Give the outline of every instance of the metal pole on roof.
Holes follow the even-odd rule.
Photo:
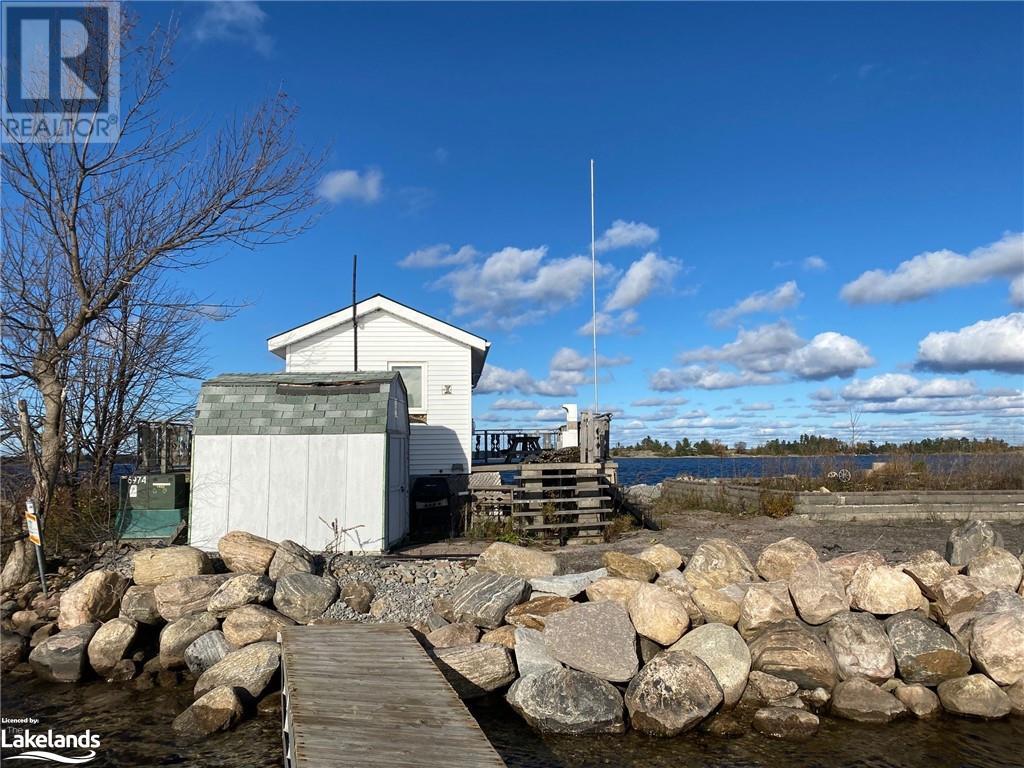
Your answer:
[[[352,312],[353,334],[353,371],[358,373],[358,331],[357,320],[356,297],[357,258],[357,254],[353,254],[352,289]]]
[[[595,224],[595,161],[590,159],[590,185],[591,233],[592,279],[592,330],[593,352],[594,384],[594,413],[599,410],[598,358],[597,347],[596,278],[596,246],[595,239],[596,235]]]

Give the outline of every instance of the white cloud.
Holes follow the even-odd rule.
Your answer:
[[[649,387],[655,391],[677,391],[689,388],[712,390],[777,383],[778,379],[772,376],[748,371],[735,372],[719,370],[716,366],[703,366],[693,365],[673,370],[662,367],[650,377]]]
[[[610,335],[616,333],[627,335],[635,335],[642,330],[636,325],[640,315],[633,309],[629,309],[617,314],[598,311],[596,317],[597,335]],[[579,335],[591,336],[594,323],[592,318],[577,329]]]
[[[656,290],[668,288],[681,267],[677,261],[660,257],[655,252],[649,252],[640,259],[632,263],[616,286],[612,294],[605,303],[605,310],[611,312],[629,309],[640,303]]]
[[[490,408],[495,411],[517,411],[538,410],[543,408],[542,404],[533,400],[499,398],[494,401]]]
[[[427,268],[456,265],[470,262],[479,254],[471,245],[465,245],[453,252],[451,245],[444,243],[434,245],[414,251],[408,254],[398,265],[404,268]]]
[[[801,379],[820,380],[835,376],[846,377],[853,375],[857,369],[870,366],[875,362],[864,345],[852,338],[835,332],[826,332],[817,335],[805,346],[795,351],[787,361],[786,369]]]
[[[571,348],[563,347],[556,352],[551,361],[550,365],[551,371],[588,371],[593,369],[592,357],[584,355]],[[627,356],[611,357],[598,354],[598,367],[615,367],[629,364],[633,359]]]
[[[659,397],[645,398],[632,401],[630,406],[637,407],[677,406],[688,403],[688,399],[683,397],[673,397],[669,398]]]
[[[475,394],[508,393],[516,390],[525,391],[531,390],[533,386],[533,377],[524,369],[510,370],[495,365],[487,364],[482,372],[474,391]]]
[[[267,33],[265,26],[268,16],[258,3],[244,0],[214,2],[206,4],[192,32],[193,38],[199,42],[237,42],[245,44],[264,56],[269,56],[273,48],[273,38]]]
[[[508,247],[492,254],[482,263],[471,263],[441,278],[436,285],[449,288],[455,300],[454,315],[476,314],[480,325],[492,325],[507,329],[538,321],[554,311],[574,302],[589,288],[591,277],[591,260],[581,255],[546,261],[547,246],[528,249]],[[610,273],[610,268],[598,263],[598,277]]]
[[[718,348],[704,347],[684,353],[679,357],[682,362],[726,362],[739,368],[765,373],[778,371],[784,369],[789,356],[806,343],[787,322],[781,321],[776,323],[763,325],[750,330],[740,328],[736,340]]]
[[[769,402],[755,402],[740,406],[742,411],[753,412],[761,412],[774,410],[774,405]]]
[[[1024,233],[1011,233],[994,243],[974,250],[966,256],[947,250],[925,252],[899,264],[895,271],[873,270],[864,273],[841,289],[841,297],[851,304],[880,303],[897,303],[920,299],[950,288],[983,282],[1000,277],[1011,277],[1024,274]]]
[[[657,241],[659,236],[658,229],[642,222],[628,222],[620,219],[614,221],[611,227],[606,230],[595,242],[595,250],[600,253],[628,247],[648,247]]]
[[[1005,316],[982,321],[953,332],[946,331],[929,333],[919,344],[916,367],[923,370],[962,372],[972,370],[988,370],[1010,373],[1024,373],[1024,313],[1012,313]]]
[[[822,258],[818,256],[809,256],[803,260],[802,265],[805,270],[810,271],[822,271],[828,268],[827,262]]]
[[[1013,280],[1010,285],[1010,300],[1013,305],[1019,307],[1024,307],[1024,273]]]
[[[826,402],[834,400],[836,396],[835,392],[828,387],[821,387],[810,394],[810,398],[817,401]]]
[[[795,281],[788,281],[769,291],[759,291],[748,296],[727,309],[716,310],[710,313],[711,322],[718,327],[724,327],[733,323],[741,317],[751,314],[767,312],[779,312],[797,305],[802,299],[804,295],[799,289]]]
[[[368,203],[376,202],[382,196],[382,184],[383,176],[381,170],[374,168],[369,168],[362,173],[347,169],[331,171],[322,178],[318,186],[318,194],[333,203],[337,203],[348,200],[356,200]]]
[[[978,390],[972,381],[964,379],[959,380],[943,378],[936,378],[923,381],[911,375],[898,373],[886,373],[863,380],[854,380],[842,390],[842,396],[848,400],[873,401],[895,400],[906,397],[929,398],[959,397],[973,395]]]

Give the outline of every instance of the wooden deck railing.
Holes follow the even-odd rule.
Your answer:
[[[474,464],[503,463],[517,463],[528,457],[544,451],[557,449],[559,430],[479,430],[473,432],[473,453],[472,460]]]

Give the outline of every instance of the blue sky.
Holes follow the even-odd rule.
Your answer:
[[[381,292],[486,337],[493,345],[473,410],[479,427],[524,426],[558,420],[560,402],[593,403],[590,351],[589,158],[596,159],[602,408],[615,412],[615,439],[627,442],[643,437],[761,441],[808,431],[847,435],[850,406],[862,412],[860,435],[874,439],[993,434],[1024,443],[1024,94],[1024,4],[477,4],[193,3],[137,5],[144,27],[179,13],[181,31],[169,110],[213,125],[283,88],[301,109],[297,129],[303,144],[330,148],[321,187],[325,210],[314,229],[289,243],[254,252],[231,252],[189,281],[196,293],[249,304],[235,317],[207,328],[211,372],[276,370],[281,362],[266,351],[266,337],[348,304],[352,252],[360,254],[360,295]]]

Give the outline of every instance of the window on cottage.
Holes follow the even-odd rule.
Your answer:
[[[424,400],[424,382],[423,367],[419,365],[403,365],[392,365],[391,370],[399,372],[401,375],[408,394],[408,405],[411,410],[421,410],[425,409]]]

